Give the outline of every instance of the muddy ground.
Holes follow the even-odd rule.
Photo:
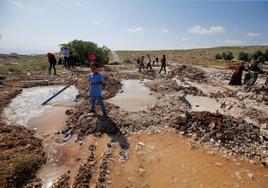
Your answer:
[[[159,74],[156,67],[152,70],[145,70],[139,73],[134,65],[115,65],[105,67],[102,71],[105,76],[106,84],[104,99],[110,99],[122,91],[122,80],[131,79],[139,80],[142,84],[150,89],[150,94],[157,99],[155,103],[140,111],[132,111],[122,110],[118,105],[106,102],[109,118],[103,118],[98,108],[96,114],[89,113],[89,98],[86,91],[88,70],[81,70],[78,74],[69,72],[55,83],[49,81],[44,84],[66,83],[78,76],[78,81],[76,85],[79,90],[76,107],[67,111],[68,117],[65,128],[59,132],[62,137],[70,135],[77,135],[76,140],[77,144],[88,147],[88,154],[85,160],[78,159],[80,166],[76,172],[67,171],[53,183],[53,187],[155,187],[159,186],[176,187],[203,187],[216,186],[223,187],[230,186],[245,187],[249,185],[255,187],[263,187],[267,186],[268,142],[268,88],[264,84],[264,78],[260,78],[255,86],[251,88],[239,87],[232,87],[227,84],[233,72],[226,70],[172,64],[167,74]],[[8,95],[2,94],[7,100],[3,104],[2,108],[18,93],[22,87],[30,87],[34,85],[7,80],[3,87],[12,88],[12,92]],[[204,169],[195,166],[198,170],[190,173],[186,166],[191,166],[191,162],[186,161],[178,166],[172,164],[189,157],[188,151],[191,156],[194,151],[197,157],[190,158],[192,162],[202,160]],[[208,179],[202,175],[208,168],[207,173],[212,176],[221,168],[228,167],[232,175],[224,178],[218,177]],[[40,142],[34,141],[35,145],[30,145],[31,151],[36,151],[37,155],[44,156]],[[42,180],[36,177],[26,187],[42,186]],[[170,157],[177,155],[175,147],[181,148],[186,155],[178,158]],[[235,162],[238,164],[233,166],[223,161],[222,157]],[[1,126],[1,136],[5,141],[9,134],[3,134],[5,126]],[[36,138],[32,136],[24,135],[31,144]],[[89,143],[85,140],[89,137],[94,137],[94,142]],[[44,161],[46,157],[42,157],[38,165],[39,167]],[[210,161],[211,166],[204,165],[206,160]],[[208,158],[203,152],[211,154]],[[170,176],[166,181],[165,173]],[[196,176],[195,182],[192,179],[192,175]],[[190,146],[184,147],[183,142]],[[226,183],[224,179],[228,180],[230,184]],[[2,151],[7,150],[1,146]],[[80,120],[86,117],[86,121]]]

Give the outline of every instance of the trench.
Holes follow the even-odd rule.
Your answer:
[[[210,154],[200,145],[195,145],[176,133],[174,129],[168,129],[157,134],[150,135],[145,132],[131,135],[127,138],[130,147],[125,151],[128,153],[128,158],[125,162],[119,161],[121,149],[119,145],[114,145],[113,160],[110,161],[111,170],[109,183],[111,187],[266,187],[268,183],[268,169],[234,158],[228,159],[215,155]],[[74,87],[65,91],[61,95],[46,106],[40,106],[40,103],[56,90],[63,86],[51,87],[44,87],[30,88],[23,90],[22,94],[16,97],[4,111],[3,115],[8,123],[15,123],[30,127],[36,131],[36,135],[43,139],[43,145],[48,158],[47,162],[39,171],[37,176],[41,178],[43,183],[43,187],[50,187],[58,178],[69,170],[71,171],[71,183],[80,165],[84,163],[88,156],[88,146],[91,144],[97,144],[96,160],[100,161],[102,152],[106,144],[111,138],[106,135],[99,137],[87,136],[81,145],[75,141],[75,136],[66,142],[63,141],[63,136],[55,133],[62,130],[68,117],[64,112],[73,107],[77,91]],[[134,112],[147,109],[146,108],[158,102],[151,92],[139,80],[123,80],[123,84],[122,91],[112,98],[105,101],[119,106],[123,110],[130,112]],[[217,104],[212,103],[210,109],[205,108],[207,104],[212,102],[205,99],[193,96],[186,96],[187,99],[195,109],[213,111],[218,108]]]

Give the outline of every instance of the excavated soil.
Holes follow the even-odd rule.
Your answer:
[[[123,79],[133,79],[142,81],[145,87],[149,88],[152,96],[157,100],[142,110],[134,111],[123,110],[119,105],[112,104],[105,100],[108,114],[106,118],[102,116],[99,107],[96,114],[89,113],[89,98],[86,90],[88,84],[86,71],[80,72],[76,86],[79,91],[76,104],[73,109],[66,111],[68,118],[64,127],[56,136],[62,139],[70,134],[73,138],[65,143],[75,141],[84,154],[84,147],[88,148],[87,156],[76,158],[78,168],[66,170],[57,180],[52,182],[54,187],[188,187],[264,187],[268,184],[267,177],[268,152],[267,139],[268,132],[267,121],[267,105],[266,100],[267,90],[262,85],[262,78],[252,88],[232,87],[227,84],[232,73],[228,71],[183,65],[176,65],[166,75],[158,74],[156,70],[144,70],[139,72],[131,65],[115,65],[106,67],[102,71],[105,77],[106,83],[104,98],[109,99],[121,92]],[[206,103],[197,103],[193,100],[188,99],[193,96],[200,97],[205,99],[214,100],[217,105],[216,113],[206,112]],[[43,184],[39,178],[35,178],[27,187]],[[197,112],[193,109],[204,109],[203,111]]]

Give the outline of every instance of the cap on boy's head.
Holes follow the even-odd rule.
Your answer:
[[[93,66],[97,68],[99,68],[99,65],[95,62],[93,63],[91,63],[90,67],[94,67]]]

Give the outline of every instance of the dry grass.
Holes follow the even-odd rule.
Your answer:
[[[164,54],[166,55],[169,62],[174,62],[182,64],[198,65],[210,67],[231,68],[232,68],[234,64],[238,63],[237,57],[239,53],[239,52],[243,51],[245,52],[252,53],[258,50],[260,50],[265,51],[268,47],[268,46],[241,46],[237,47],[228,47],[206,48],[201,49],[181,50],[166,50],[144,51],[119,51],[115,52],[120,56],[120,59],[132,59],[142,55],[145,56],[149,54],[152,56],[156,56],[160,57]],[[223,60],[218,61],[214,58],[217,53],[221,53],[225,51],[232,51],[235,57],[231,65]]]

